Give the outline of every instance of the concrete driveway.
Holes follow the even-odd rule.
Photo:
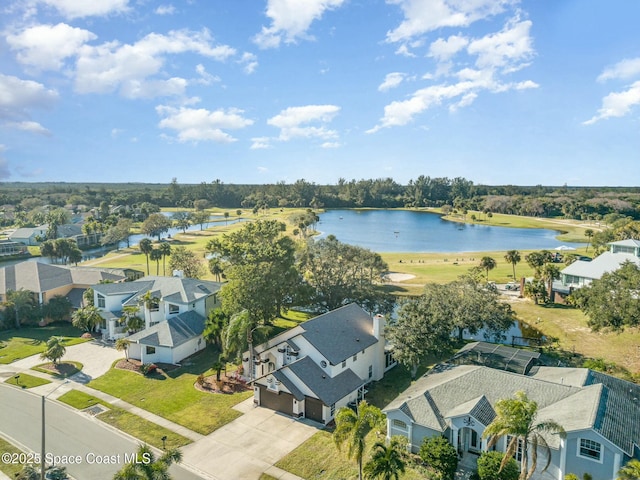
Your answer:
[[[83,363],[83,370],[69,379],[83,384],[104,374],[109,370],[113,362],[124,357],[124,352],[117,352],[113,346],[104,344],[95,340],[71,346],[66,348],[66,352],[60,361],[74,361]],[[19,360],[7,366],[17,370],[26,370],[32,367],[46,362],[46,360],[42,360],[39,354]]]
[[[318,431],[318,423],[302,420],[296,420],[265,408],[253,406],[253,397],[239,404],[238,409],[247,413],[195,443],[183,447],[184,462],[210,474],[219,479],[239,479],[248,480],[257,479],[275,463]]]

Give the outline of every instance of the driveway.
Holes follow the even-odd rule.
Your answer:
[[[82,363],[83,367],[82,371],[69,378],[79,383],[86,383],[106,373],[110,368],[113,362],[124,357],[124,352],[119,352],[112,346],[111,346],[95,340],[71,346],[66,348],[66,352],[60,361],[74,361]],[[42,360],[39,354],[19,360],[8,365],[7,366],[17,370],[26,370],[32,367],[46,362],[46,360]]]
[[[245,414],[195,443],[183,447],[184,462],[210,474],[219,479],[231,479],[256,480],[275,463],[318,431],[319,424],[303,420],[297,420],[262,407],[253,407],[253,397],[239,404],[238,410],[245,411]]]

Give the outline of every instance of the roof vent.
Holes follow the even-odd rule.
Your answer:
[[[322,377],[324,379],[326,379],[326,375],[323,374]]]
[[[361,340],[358,338],[356,338],[356,341],[358,342]]]

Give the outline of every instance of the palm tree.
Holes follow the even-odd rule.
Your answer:
[[[376,442],[373,448],[374,451],[370,461],[364,467],[364,475],[366,479],[398,480],[401,473],[405,473],[405,463],[402,457],[402,453],[398,451],[397,447],[392,443],[388,446],[380,442]]]
[[[46,345],[46,350],[41,354],[41,358],[47,360],[51,360],[54,365],[58,362],[58,360],[64,356],[66,349],[63,343],[64,341],[63,337],[52,336],[47,340]]]
[[[15,313],[15,328],[19,329],[21,325],[20,320],[20,311],[34,304],[34,295],[32,291],[22,289],[16,290],[8,290],[6,294],[6,300],[4,303],[5,307],[13,308]]]
[[[159,264],[160,260],[164,257],[160,249],[154,249],[156,248],[152,249],[149,255],[150,260],[155,261],[156,261],[157,266],[156,267],[156,275],[159,275]]]
[[[588,238],[588,244],[586,250],[588,252],[589,247],[591,243],[591,240],[594,235],[594,231],[591,229],[587,229],[584,231],[584,235]]]
[[[510,250],[505,254],[504,258],[506,262],[512,265],[513,271],[513,278],[515,282],[516,280],[516,264],[520,262],[521,260],[521,256],[518,250]]]
[[[621,468],[618,474],[617,480],[640,480],[640,460],[632,459],[625,466]]]
[[[215,257],[210,259],[208,264],[209,270],[215,277],[217,282],[221,282],[220,281],[223,274],[223,269],[221,260]]]
[[[333,433],[333,439],[339,451],[345,443],[347,446],[347,454],[349,458],[355,458],[358,464],[359,479],[362,480],[363,476],[363,468],[362,461],[366,445],[365,440],[366,436],[372,428],[382,423],[384,417],[381,412],[377,407],[369,405],[364,399],[359,404],[356,412],[346,406],[339,409],[335,417],[336,427]]]
[[[149,275],[149,255],[153,249],[153,247],[151,239],[147,238],[143,238],[139,243],[139,248],[142,253],[145,254],[146,258],[147,268],[147,275]]]
[[[159,249],[162,254],[163,266],[163,275],[167,276],[166,275],[166,257],[171,255],[171,246],[168,242],[164,242],[160,244]]]
[[[486,276],[488,282],[489,276],[489,271],[496,268],[497,264],[495,260],[491,257],[487,256],[483,256],[480,262],[480,267],[486,271]]]
[[[116,340],[115,345],[115,349],[118,351],[124,351],[126,360],[129,361],[128,350],[131,343],[131,341],[126,338],[120,338]]]
[[[542,268],[541,274],[543,279],[547,285],[547,290],[549,297],[551,297],[553,280],[560,278],[560,268],[554,264],[550,263],[546,263]]]
[[[205,324],[203,333],[203,337],[207,343],[212,344],[219,350],[222,350],[223,342],[223,334],[226,327],[229,323],[229,317],[220,308],[216,308],[209,311]]]
[[[511,436],[501,466],[503,468],[516,451],[520,443],[522,447],[521,470],[519,480],[528,480],[536,470],[537,462],[538,447],[544,448],[547,460],[542,472],[546,471],[550,463],[551,457],[551,452],[543,434],[556,434],[563,438],[567,437],[564,428],[559,424],[552,420],[537,422],[538,405],[535,401],[529,400],[525,392],[520,391],[515,393],[515,398],[498,400],[495,405],[496,417],[484,430],[483,437],[489,437],[488,447],[495,445],[499,439],[507,435]],[[531,465],[529,468],[529,445],[531,445]]]
[[[182,452],[178,449],[174,449],[166,450],[162,456],[157,458],[149,446],[145,445],[140,445],[136,454],[136,460],[125,465],[113,478],[115,480],[170,480],[171,477],[168,471],[169,467],[174,463],[179,463],[182,459]]]
[[[73,312],[72,317],[72,324],[77,328],[90,332],[98,325],[102,322],[103,319],[98,308],[92,305],[82,307]]]
[[[128,305],[124,307],[120,319],[120,323],[126,325],[128,331],[135,332],[142,328],[144,324],[144,320],[138,316],[139,311],[139,307],[135,305]]]

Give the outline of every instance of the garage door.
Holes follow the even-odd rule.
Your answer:
[[[282,392],[277,393],[269,390],[266,387],[260,386],[260,405],[267,408],[290,415],[293,415],[293,397],[290,393]]]
[[[305,417],[319,422],[323,423],[323,403],[319,400],[311,397],[305,396]]]

